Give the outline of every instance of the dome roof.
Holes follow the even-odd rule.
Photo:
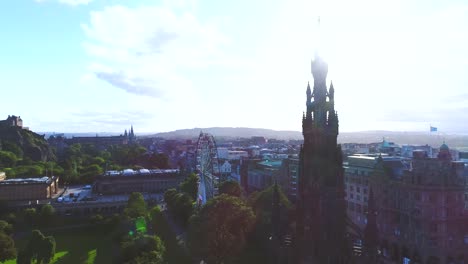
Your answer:
[[[440,150],[447,150],[448,152],[449,148],[448,145],[445,144],[445,142],[440,146]]]

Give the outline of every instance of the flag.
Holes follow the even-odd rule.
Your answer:
[[[430,132],[437,132],[437,127],[434,127],[430,126]]]

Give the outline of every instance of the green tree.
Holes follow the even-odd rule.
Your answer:
[[[103,174],[103,168],[96,164],[92,164],[84,168],[81,172],[82,180],[85,182],[89,183],[93,182],[96,177],[102,174]]]
[[[14,153],[7,151],[0,151],[0,167],[10,168],[15,166],[18,159],[16,155]]]
[[[178,193],[176,189],[172,188],[170,189],[168,189],[164,194],[164,200],[169,208],[171,206],[175,203],[175,197],[177,194]]]
[[[27,226],[31,226],[36,223],[37,216],[37,212],[35,208],[28,208],[23,211],[24,219],[25,222]]]
[[[18,167],[14,168],[16,178],[17,177],[29,177],[33,176],[38,177],[44,175],[45,171],[44,167],[38,164],[34,164],[36,165],[26,165],[16,166]]]
[[[44,238],[41,242],[38,249],[37,258],[38,263],[50,263],[55,254],[56,244],[55,239],[51,236],[47,236],[49,237],[44,237]]]
[[[194,200],[198,199],[197,198],[198,191],[199,179],[198,175],[194,173],[192,173],[188,175],[180,185],[180,190],[190,195],[190,197]]]
[[[7,235],[11,235],[13,233],[13,229],[12,225],[7,222],[3,220],[0,220],[0,233],[5,233]]]
[[[178,193],[175,198],[175,203],[173,207],[173,212],[175,217],[185,226],[188,222],[190,216],[192,215],[193,211],[193,201],[191,197],[186,193]]]
[[[264,219],[271,219],[272,200],[274,189],[274,184],[268,188],[260,192],[255,193],[249,198],[249,202],[255,212],[257,216],[257,220]],[[290,210],[292,206],[290,202],[284,193],[281,188],[278,188],[279,196],[281,211],[286,212]],[[284,214],[285,216],[288,214]]]
[[[246,243],[247,237],[255,221],[255,216],[251,208],[239,198],[223,194],[207,202],[201,209],[198,214],[193,216],[190,220],[190,225],[188,239],[190,249],[193,255],[209,263],[227,263],[235,258],[242,250]]]
[[[51,223],[54,219],[55,211],[55,209],[52,205],[48,204],[47,204],[42,206],[40,214],[40,220],[43,225],[47,225]]]
[[[170,167],[169,164],[169,160],[167,155],[163,153],[154,153],[156,154],[147,155],[143,156],[145,157],[144,161],[144,165],[148,167],[149,168],[153,168],[166,169]]]
[[[13,153],[17,156],[15,157],[22,158],[23,156],[23,151],[19,145],[9,141],[5,141],[1,143],[2,147],[1,150],[8,151]]]
[[[124,210],[124,214],[128,217],[132,219],[134,219],[140,217],[146,217],[147,215],[147,208],[146,203],[142,194],[138,192],[133,192],[130,196],[128,200],[126,208]]]
[[[10,259],[14,259],[16,256],[16,250],[15,246],[14,241],[10,236],[2,232],[0,232],[0,262],[3,262]]]
[[[99,157],[94,157],[91,162],[93,163],[91,164],[96,164],[100,166],[101,166],[105,164],[105,159],[102,157],[101,157],[97,156]]]
[[[165,249],[164,244],[158,236],[143,235],[139,235],[135,237],[127,237],[121,244],[121,251],[124,264],[125,263],[142,263],[151,263],[160,264],[164,263],[164,259]]]
[[[180,221],[181,224],[186,225],[193,211],[193,200],[190,195],[184,192],[182,193],[177,192],[175,189],[170,189],[165,192],[164,197],[168,209],[176,219]]]
[[[271,242],[270,237],[272,237],[273,232],[280,236],[285,233],[289,226],[288,216],[291,212],[292,208],[291,204],[279,186],[277,186],[277,196],[278,202],[275,215],[274,214],[274,185],[260,192],[252,193],[248,200],[256,216],[256,220],[252,231],[252,235],[249,237],[248,244],[244,253],[244,258],[243,262],[248,263],[270,263],[272,255],[271,250]]]
[[[31,263],[32,260],[36,260],[36,263],[49,263],[55,254],[56,243],[54,238],[51,236],[46,237],[42,234],[40,230],[33,230],[27,245],[25,249],[21,250],[18,259],[17,263]]]
[[[231,180],[230,180],[223,182],[219,187],[219,193],[221,194],[225,194],[237,197],[241,197],[241,192],[242,194],[241,188],[238,182]]]
[[[249,198],[249,202],[251,205],[257,217],[255,227],[255,231],[257,235],[262,238],[267,238],[270,236],[272,228],[272,208],[273,200],[274,184],[268,188],[260,192],[254,194]],[[292,208],[292,206],[290,202],[282,190],[278,185],[279,205],[279,209],[282,213],[280,215],[280,222],[279,224],[283,230],[288,223],[288,214]]]

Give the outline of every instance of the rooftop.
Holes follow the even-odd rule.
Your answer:
[[[271,167],[280,167],[282,164],[282,160],[267,160],[259,162],[260,165]]]
[[[177,173],[180,171],[177,169],[141,169],[137,170],[129,169],[125,169],[121,171],[114,171],[116,170],[110,171],[106,171],[103,176],[118,176],[147,175],[151,175],[166,174]]]
[[[49,177],[43,176],[45,177],[35,178],[23,178],[9,179],[1,181],[0,180],[0,185],[17,184],[29,184],[42,183],[46,183],[46,184],[51,182],[51,178]],[[54,178],[55,178],[55,176],[51,177]]]

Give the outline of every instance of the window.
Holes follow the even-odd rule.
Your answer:
[[[363,199],[364,202],[368,202],[368,200],[367,196],[364,196]]]
[[[366,194],[367,194],[367,188],[363,188],[363,193]]]
[[[448,204],[452,202],[452,197],[450,195],[446,195],[445,199],[445,203],[447,203]]]
[[[429,242],[429,246],[432,247],[437,247],[438,243],[437,244],[437,239],[433,237],[431,237],[428,242]]]
[[[356,198],[358,201],[361,201],[361,196],[359,195],[357,195]]]
[[[350,191],[354,191],[354,186],[350,185]]]
[[[351,200],[352,199],[354,199],[354,194],[352,192],[350,195]]]
[[[360,193],[360,187],[356,187],[356,192],[359,193]]]
[[[464,244],[467,245],[468,245],[468,235],[467,233],[464,237]]]

